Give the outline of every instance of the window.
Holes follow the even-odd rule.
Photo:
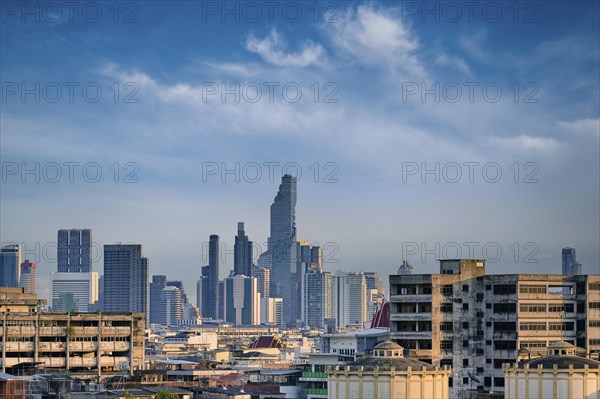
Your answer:
[[[466,359],[463,359],[462,363],[463,367],[468,367],[469,365],[469,359],[465,358]]]
[[[504,378],[502,377],[494,377],[494,386],[497,387],[504,387]]]
[[[521,285],[519,288],[519,293],[526,294],[545,294],[546,292],[546,286],[544,285]]]
[[[547,346],[546,341],[540,340],[534,341],[536,340],[533,340],[529,341],[522,341],[520,345],[521,348],[546,348]]]
[[[516,304],[514,303],[494,303],[493,306],[493,312],[496,313],[516,313]]]
[[[465,284],[463,285],[462,286],[462,291],[465,292],[469,292],[469,285]]]
[[[550,304],[548,307],[548,312],[558,313],[567,312],[565,313],[570,313],[574,312],[574,304]]]
[[[477,373],[480,374],[484,372],[484,368],[482,367],[477,367],[476,370]]]
[[[491,364],[492,362],[492,360],[490,359],[486,359],[486,364]]]
[[[490,377],[484,377],[484,384],[486,387],[490,387],[492,383],[492,378]]]
[[[486,285],[486,290],[491,290],[492,288],[492,286],[490,285]]]
[[[492,308],[492,304],[490,303],[486,303],[486,309],[491,309]]]
[[[570,285],[553,285],[548,287],[548,294],[557,295],[568,295],[573,294],[573,289],[574,287]]]
[[[516,363],[516,360],[510,359],[494,359],[494,368],[497,369],[501,369],[503,364],[507,363],[512,365],[512,364]]]
[[[542,312],[540,313],[546,312],[546,304],[538,303],[534,303],[532,304],[521,304],[519,308],[521,313],[522,312],[527,313],[531,313]]]
[[[494,341],[494,349],[499,350],[515,350],[516,348],[516,341]]]
[[[463,347],[469,347],[469,341],[467,340],[463,340]]]
[[[440,307],[440,311],[443,313],[452,313],[453,309],[453,304],[451,303],[443,303]]]
[[[452,351],[453,349],[453,342],[449,340],[444,340],[440,341],[440,350],[445,350]]]
[[[589,327],[600,327],[600,320],[590,320],[589,323]]]
[[[494,331],[509,331],[511,332],[516,331],[516,323],[514,322],[495,322],[494,325]]]
[[[600,345],[600,339],[590,339],[589,342],[590,345]]]
[[[448,366],[452,366],[453,362],[453,359],[441,359],[440,362],[440,366],[442,367],[447,365]]]
[[[462,328],[464,329],[468,329],[469,327],[469,322],[463,322],[462,324]]]
[[[444,322],[440,323],[440,331],[452,331],[453,329],[453,322]]]
[[[484,298],[484,297],[483,293],[477,293],[476,297],[476,301],[478,302],[482,302]]]
[[[589,304],[589,308],[592,309],[600,309],[600,302],[590,302]]]
[[[544,322],[530,322],[526,323],[522,322],[521,324],[520,322],[519,329],[522,331],[545,331],[546,329],[546,323]]]
[[[490,340],[486,340],[486,345],[492,345],[492,341]]]
[[[453,294],[453,286],[451,285],[444,285],[442,288],[442,293],[443,295],[447,295],[449,296]]]
[[[558,322],[551,322],[549,323],[548,324],[548,330],[553,331],[573,331],[574,329],[574,323],[572,322],[562,322],[564,323]]]
[[[492,326],[492,322],[491,321],[487,321],[486,323],[486,327],[491,327]]]
[[[516,285],[514,284],[500,284],[498,285],[494,285],[493,288],[493,293],[496,295],[507,295],[516,294]]]
[[[600,291],[600,283],[590,283],[589,286],[589,290],[592,291]]]
[[[469,378],[467,377],[463,377],[463,381],[462,381],[464,385],[467,385],[469,382]]]
[[[464,311],[468,311],[469,309],[469,304],[467,303],[463,303],[462,306],[462,310]]]

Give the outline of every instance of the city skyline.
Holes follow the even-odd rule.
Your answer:
[[[562,246],[576,247],[585,273],[598,272],[600,231],[598,56],[598,2],[542,2],[536,11],[501,3],[500,21],[490,20],[479,7],[472,18],[464,7],[457,22],[440,7],[438,15],[411,13],[396,2],[339,2],[334,10],[304,8],[298,23],[277,12],[271,22],[265,9],[258,20],[206,13],[199,4],[181,2],[176,8],[146,1],[140,4],[133,23],[114,22],[114,13],[106,7],[98,24],[78,18],[72,23],[22,21],[18,14],[4,15],[2,41],[3,103],[0,111],[2,172],[0,242],[25,242],[29,251],[55,241],[57,227],[94,228],[94,241],[102,245],[117,242],[143,243],[155,271],[183,281],[198,260],[198,243],[216,232],[231,251],[237,222],[244,221],[247,235],[264,250],[269,231],[267,207],[283,173],[299,175],[300,198],[296,209],[300,237],[323,246],[325,269],[359,270],[367,267],[384,275],[395,272],[404,258],[419,272],[434,270],[439,257],[487,258],[489,272],[559,270]],[[48,283],[52,262],[28,258],[37,264],[40,287]],[[294,85],[282,99],[282,86],[294,82],[302,87],[302,100],[291,103]],[[221,82],[230,89],[237,83],[246,91],[221,98]],[[99,85],[103,98],[94,103],[80,90],[89,83],[89,97]],[[253,92],[252,81],[262,89],[262,100],[250,103]],[[267,82],[278,82],[272,104],[269,100]],[[39,103],[35,93],[22,96],[21,85],[33,91],[39,82]],[[72,103],[65,82],[76,82]],[[60,101],[51,102],[57,86],[63,88]],[[493,103],[498,86],[502,91],[501,99]],[[490,263],[499,247],[502,258]],[[457,85],[463,95],[455,103]]]

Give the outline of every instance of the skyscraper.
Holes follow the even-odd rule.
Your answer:
[[[256,278],[239,275],[235,275],[224,279],[224,298],[223,302],[224,314],[224,320],[239,325],[255,325],[260,323],[260,295],[257,290],[257,282]]]
[[[91,263],[92,247],[92,238],[91,229],[62,229],[58,231],[57,252],[57,271],[61,273],[68,272],[81,272],[86,273],[92,271]]]
[[[25,288],[25,293],[35,293],[35,284],[36,268],[36,264],[32,263],[28,260],[23,261],[20,266],[21,267],[21,271],[19,285],[20,287]]]
[[[21,251],[21,244],[10,244],[3,246],[0,250],[0,286],[11,287],[18,287],[20,279]]]
[[[252,276],[257,278],[257,283],[258,291],[261,295],[262,298],[266,298],[270,297],[270,269],[254,265],[253,270]]]
[[[116,245],[104,245],[104,310],[107,312],[144,312],[148,321],[149,309],[149,263],[148,259],[142,256],[142,246],[138,244]]]
[[[248,238],[244,230],[244,222],[238,222],[238,232],[235,238],[234,251],[234,275],[239,275],[252,276],[253,253],[252,242]]]
[[[98,299],[98,272],[78,273],[67,273],[53,272],[51,277],[52,283],[52,310],[55,312],[68,312],[72,311],[81,312],[89,312],[91,307]]]
[[[166,275],[154,275],[150,284],[150,310],[149,323],[156,324],[161,324],[161,293],[162,289],[166,287]]]
[[[317,269],[311,269],[304,276],[303,292],[302,299],[302,319],[305,326],[317,328],[325,328],[325,320],[331,317],[332,302],[331,301],[331,274]]]
[[[349,326],[353,326],[364,327],[368,320],[368,310],[366,286],[366,279],[364,273],[337,271],[332,277],[332,288],[331,292],[332,298],[332,312],[331,317],[335,319],[337,328],[343,328]]]
[[[218,287],[219,281],[219,235],[211,235],[209,239],[209,265],[202,267],[202,304],[201,311],[202,317],[217,319],[218,317],[219,295]]]
[[[566,247],[562,249],[562,275],[580,275],[582,272],[582,268],[581,263],[577,262],[576,257],[576,252],[575,248]]]
[[[182,302],[184,304],[188,303],[188,298],[183,285],[182,281],[178,280],[167,280],[165,285],[167,286],[171,286],[176,287],[180,290]]]
[[[177,327],[179,323],[183,318],[183,304],[180,289],[174,286],[166,286],[161,290],[160,297],[161,295],[160,310],[160,324],[171,327]]]
[[[270,209],[270,236],[268,240],[268,249],[270,253],[272,264],[271,268],[270,295],[274,297],[281,297],[283,301],[283,311],[284,323],[291,324],[296,323],[297,313],[294,308],[294,304],[297,303],[297,291],[292,289],[292,274],[296,274],[297,262],[296,226],[295,222],[296,190],[297,179],[289,175],[284,175],[277,194]]]

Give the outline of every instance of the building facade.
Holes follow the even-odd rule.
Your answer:
[[[558,340],[564,340],[589,351],[600,351],[600,275],[531,275],[525,274],[485,275],[485,260],[440,260],[440,274],[390,275],[391,337],[408,351],[410,357],[438,365],[452,365],[452,382],[455,392],[469,390],[504,391],[503,363],[514,363],[520,350],[526,349],[534,356],[543,356],[547,347]]]
[[[336,271],[331,277],[332,283],[331,294],[331,298],[332,307],[331,316],[335,321],[337,328],[355,327],[364,328],[368,322],[368,306],[366,284],[366,279],[364,273],[358,272],[352,272]]]
[[[154,324],[160,324],[162,319],[161,318],[161,293],[162,289],[166,287],[167,280],[165,275],[152,275],[152,281],[149,286],[150,298],[150,302],[149,323]]]
[[[148,259],[142,256],[142,246],[138,244],[114,244],[116,245],[104,245],[104,311],[109,312],[140,312],[147,316],[149,313],[149,263]]]
[[[237,325],[253,325],[260,324],[260,295],[257,289],[257,282],[256,278],[239,275],[235,275],[224,280],[224,300],[223,304],[224,312],[224,320]]]
[[[183,319],[183,304],[181,290],[174,286],[165,286],[161,291],[160,320],[160,324],[166,326],[173,328],[176,328]]]
[[[218,319],[219,297],[219,291],[218,287],[219,281],[219,235],[212,235],[209,237],[208,254],[209,265],[202,267],[201,282],[202,301],[201,312],[203,318]]]
[[[98,301],[98,272],[80,273],[67,273],[53,272],[51,276],[52,288],[52,310],[55,312],[86,312],[90,311],[90,307]]]
[[[284,175],[277,194],[270,208],[270,235],[268,239],[268,249],[271,260],[270,296],[283,298],[283,311],[284,323],[291,325],[297,323],[297,310],[294,306],[298,301],[298,291],[293,289],[293,282],[296,278],[295,273],[297,269],[297,254],[295,212],[297,197],[297,178],[290,175]]]
[[[238,225],[237,235],[235,236],[234,253],[234,275],[243,275],[251,277],[253,271],[252,267],[253,263],[253,245],[252,241],[249,241],[248,237],[245,233],[243,222],[239,222]]]
[[[92,234],[91,229],[62,229],[58,231],[57,250],[57,264],[59,273],[64,273],[68,272],[75,273],[87,273],[92,271]]]
[[[0,286],[9,287],[19,287],[20,276],[21,254],[21,244],[8,244],[0,248]]]
[[[302,319],[305,326],[316,328],[324,328],[326,319],[331,318],[332,308],[332,281],[330,273],[319,270],[311,270],[304,275]]]
[[[25,292],[30,293],[35,293],[36,289],[36,271],[37,265],[34,263],[32,263],[28,260],[26,260],[20,264],[21,271],[20,276],[19,286],[25,289]]]
[[[582,265],[577,261],[576,256],[576,249],[574,248],[567,247],[562,249],[562,275],[580,275],[582,272]]]

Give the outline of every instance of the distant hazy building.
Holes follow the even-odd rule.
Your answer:
[[[219,296],[218,286],[219,282],[219,235],[211,235],[209,239],[209,265],[202,267],[202,287],[202,304],[201,311],[202,317],[216,319],[218,318]]]
[[[52,292],[52,311],[57,312],[86,312],[90,311],[90,307],[98,300],[98,272],[80,273],[67,273],[53,272],[51,276]]]
[[[161,293],[162,289],[166,287],[167,280],[165,275],[153,275],[149,290],[150,292],[150,305],[149,323],[156,324],[161,324]]]
[[[183,320],[183,303],[180,289],[174,286],[165,286],[161,291],[161,299],[160,312],[161,310],[160,324],[170,327],[176,328],[181,320]]]
[[[258,267],[265,268],[271,270],[272,266],[272,261],[270,252],[268,250],[262,253],[261,253],[256,263]]]
[[[224,320],[239,325],[255,325],[260,324],[260,295],[257,289],[257,282],[256,278],[239,275],[235,275],[224,280],[224,299],[223,303],[224,313]]]
[[[104,311],[109,312],[141,312],[145,314],[147,321],[149,313],[149,263],[148,259],[142,256],[142,246],[138,244],[115,244],[117,245],[104,245]]]
[[[576,252],[575,248],[566,247],[562,249],[562,275],[580,275],[582,272],[582,265],[576,259]]]
[[[408,261],[404,260],[403,261],[397,272],[398,275],[410,275],[415,274],[415,270],[411,264]]]
[[[270,294],[274,297],[281,297],[283,301],[283,310],[284,324],[294,324],[297,320],[297,309],[294,309],[294,304],[298,303],[298,291],[293,289],[292,285],[297,265],[297,254],[295,214],[295,209],[297,197],[296,192],[297,178],[290,175],[284,175],[277,194],[270,208],[270,236],[268,240],[268,248],[271,258],[271,269]]]
[[[166,282],[166,286],[171,286],[176,287],[180,290],[181,294],[182,302],[184,304],[189,303],[187,295],[182,281],[178,280],[167,280]]]
[[[36,288],[36,267],[37,267],[35,263],[31,263],[29,260],[25,260],[25,261],[21,263],[21,270],[19,286],[26,289],[25,290],[26,293],[35,293]]]
[[[0,250],[0,286],[9,287],[18,287],[20,279],[21,251],[21,244],[9,244],[4,246]]]
[[[310,269],[304,276],[303,293],[302,320],[304,325],[315,328],[325,328],[325,320],[331,318],[332,302],[331,288],[332,290],[331,274],[327,272],[323,272],[318,269]]]
[[[239,275],[252,276],[253,252],[253,245],[252,241],[249,241],[248,237],[245,233],[243,222],[238,222],[238,231],[235,238],[234,251],[234,275]]]
[[[360,327],[364,327],[368,321],[368,306],[366,284],[366,279],[364,273],[356,272],[351,272],[337,271],[332,276],[332,287],[331,291],[332,299],[332,306],[331,317],[335,319],[337,328],[343,328],[351,326]]]
[[[270,282],[270,269],[254,265],[252,269],[252,277],[256,277],[257,281],[258,292],[260,293],[262,298],[270,297],[270,292],[269,288]]]
[[[58,231],[57,252],[57,269],[59,273],[70,272],[79,272],[86,273],[92,271],[91,261],[92,255],[92,236],[91,229],[62,229]]]
[[[282,298],[261,298],[261,305],[260,322],[263,324],[270,324],[280,326],[283,324],[283,302]]]

